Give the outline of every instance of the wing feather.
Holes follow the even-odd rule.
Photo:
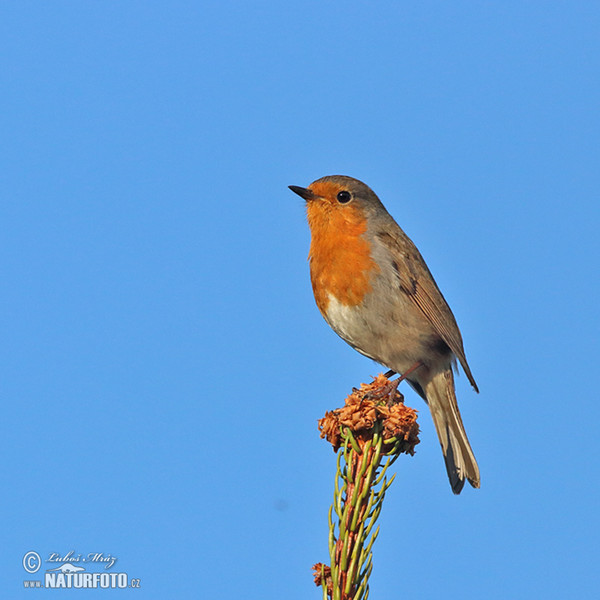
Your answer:
[[[400,288],[416,305],[431,324],[436,332],[448,346],[458,359],[475,391],[479,391],[466,359],[462,338],[454,316],[444,297],[439,289],[424,260],[416,247],[406,235],[399,236],[385,230],[378,233],[378,238],[390,251],[394,261],[394,267],[398,275]]]

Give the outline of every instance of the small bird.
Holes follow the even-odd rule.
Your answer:
[[[452,490],[456,494],[460,494],[466,479],[475,489],[480,487],[479,468],[468,440],[457,404],[452,370],[457,358],[476,392],[479,391],[466,359],[462,338],[454,316],[417,248],[388,212],[374,192],[364,183],[351,177],[335,175],[319,178],[306,188],[295,186],[288,187],[305,200],[311,236],[309,257],[311,282],[317,306],[327,322],[338,335],[357,351],[383,365],[406,380],[429,406],[442,449]]]

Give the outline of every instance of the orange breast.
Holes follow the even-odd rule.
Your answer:
[[[371,278],[380,269],[372,258],[369,243],[363,236],[367,228],[367,223],[361,210],[354,206],[337,206],[333,203],[316,201],[307,203],[307,215],[311,233],[311,243],[309,256],[312,285],[317,305],[321,312],[326,314],[330,296],[334,296],[341,304],[353,306],[360,304],[365,295],[371,290]]]

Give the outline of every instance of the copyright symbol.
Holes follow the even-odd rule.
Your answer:
[[[32,574],[36,572],[40,569],[41,565],[41,559],[39,554],[34,551],[30,551],[24,555],[22,563],[24,568],[27,572]]]

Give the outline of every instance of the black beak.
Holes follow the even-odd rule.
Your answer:
[[[290,190],[297,194],[305,200],[307,201],[315,199],[317,197],[310,189],[292,185],[288,186]]]

